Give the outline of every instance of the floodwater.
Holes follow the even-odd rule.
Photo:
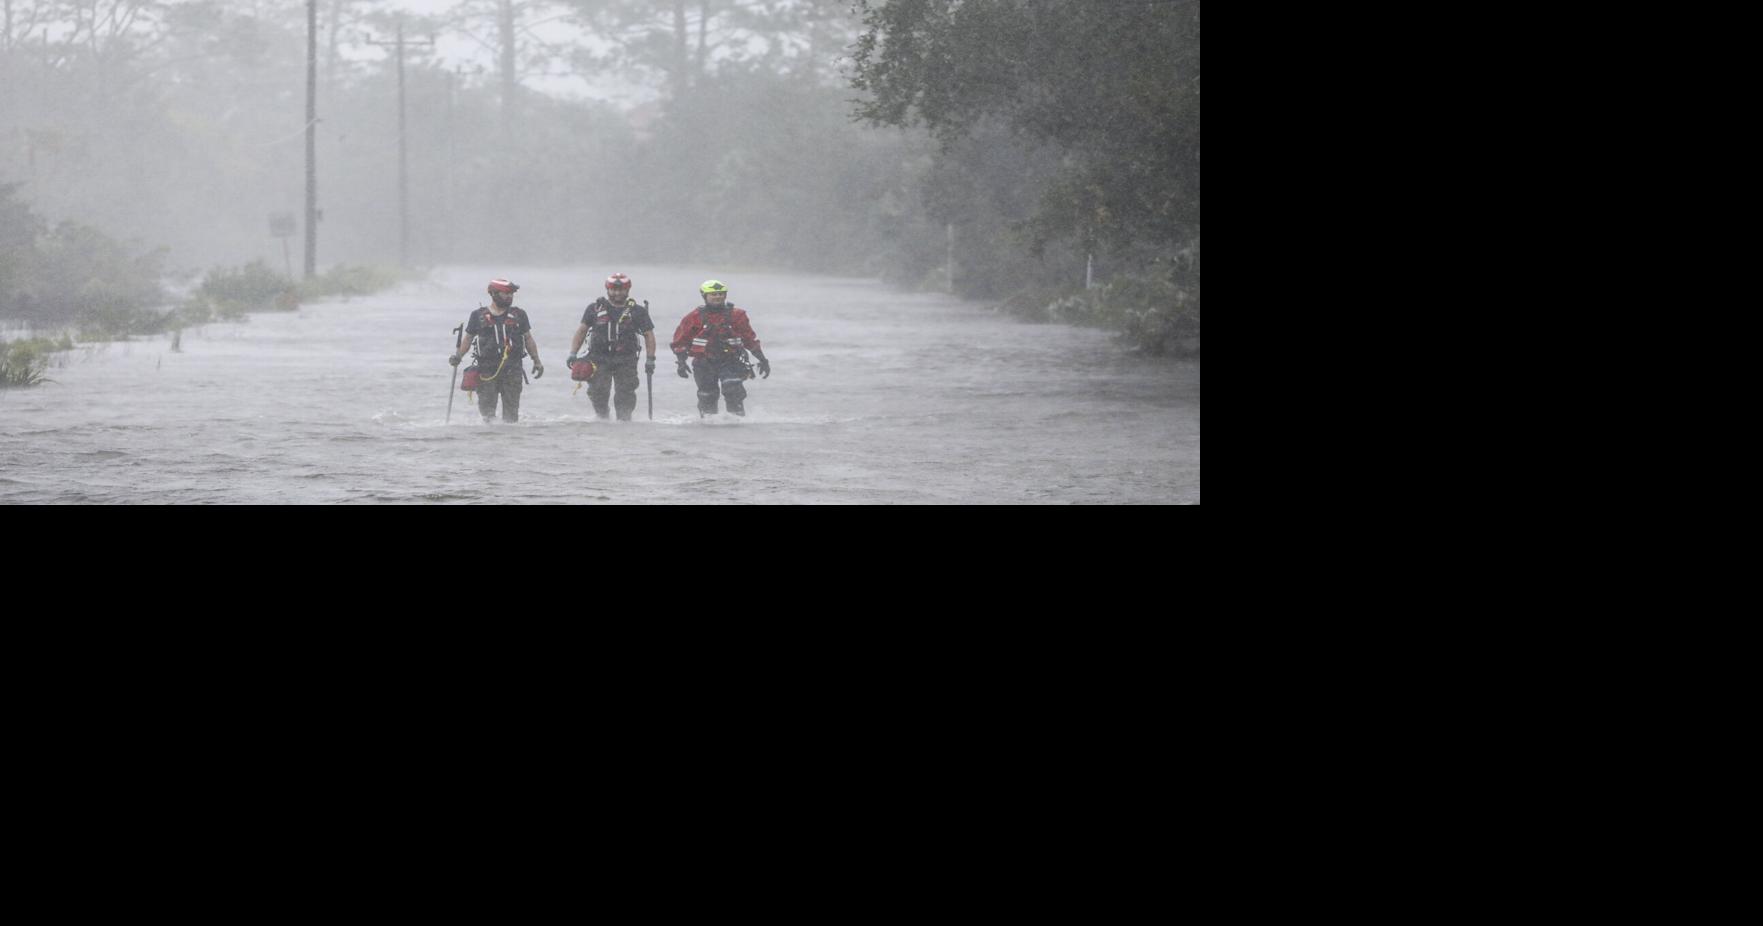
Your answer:
[[[593,270],[448,268],[398,291],[186,331],[175,353],[168,337],[79,347],[48,372],[54,382],[35,389],[0,390],[0,503],[494,503],[843,504],[1200,503],[1200,364],[1133,356],[1100,331],[1020,322],[945,296],[900,293],[866,280],[701,269],[608,267]],[[585,387],[577,394],[563,362],[582,312],[614,269],[634,276],[633,297],[651,302],[660,349],[651,422],[641,393],[634,423],[596,420]],[[472,395],[456,392],[447,424],[452,334],[497,275],[522,285],[517,301],[532,317],[547,375],[526,385],[519,424],[482,424]],[[693,381],[677,378],[666,343],[709,275],[729,283],[734,303],[748,310],[775,373],[749,383],[748,417],[699,418]]]

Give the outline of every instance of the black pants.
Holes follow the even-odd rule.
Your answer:
[[[636,354],[589,355],[589,359],[598,367],[596,374],[588,383],[588,392],[597,416],[607,418],[609,397],[620,421],[629,421],[636,406],[639,381],[638,358]]]
[[[711,359],[699,357],[693,359],[694,376],[697,386],[699,409],[702,415],[717,414],[719,389],[721,397],[726,399],[728,411],[736,415],[744,415],[744,401],[747,395],[743,382],[745,377],[745,366],[736,358]]]
[[[511,358],[495,381],[480,384],[476,392],[480,413],[487,423],[495,417],[499,397],[501,402],[503,420],[510,423],[518,422],[520,400],[523,384],[523,374],[520,364]]]

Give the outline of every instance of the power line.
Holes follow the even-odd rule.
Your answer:
[[[317,0],[308,0],[308,44],[306,154],[306,213],[304,275],[309,280],[317,275],[317,215],[316,127],[318,122],[316,106],[317,82]]]
[[[401,266],[409,267],[409,216],[408,165],[406,125],[405,45],[436,45],[433,39],[418,41],[405,39],[403,20],[400,16],[397,26],[396,41],[384,42],[369,40],[368,44],[380,46],[396,46],[398,80],[399,126],[398,134],[399,166],[400,245]]]

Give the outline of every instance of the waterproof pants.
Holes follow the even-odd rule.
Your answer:
[[[696,356],[693,360],[694,377],[697,387],[699,410],[702,415],[718,414],[718,394],[726,399],[728,411],[732,414],[744,416],[744,401],[747,394],[743,383],[745,368],[737,359],[731,358],[714,360]]]
[[[597,373],[588,383],[588,392],[597,416],[603,419],[608,417],[608,405],[609,397],[620,421],[630,421],[636,405],[639,380],[638,358],[636,354],[589,356],[598,368]]]
[[[506,423],[518,422],[520,400],[523,384],[522,369],[511,361],[495,381],[480,384],[476,392],[480,412],[485,422],[491,421],[496,414],[498,398],[501,402],[502,418]]]

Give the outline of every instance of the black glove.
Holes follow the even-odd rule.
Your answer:
[[[684,356],[680,356],[677,361],[678,363],[677,371],[680,378],[691,378],[692,374],[687,365],[687,362]]]
[[[534,380],[541,379],[544,371],[544,365],[536,360],[535,359],[532,374]]]
[[[768,379],[771,372],[771,366],[768,360],[761,355],[759,358],[759,368],[762,378]]]
[[[573,368],[580,358],[576,355],[569,355],[566,360],[566,367]]]
[[[449,356],[449,362],[451,366],[456,367],[461,363],[461,355],[457,354],[454,354]]]
[[[656,367],[656,363],[655,358],[652,356],[647,358],[644,368],[645,374],[652,374]]]

